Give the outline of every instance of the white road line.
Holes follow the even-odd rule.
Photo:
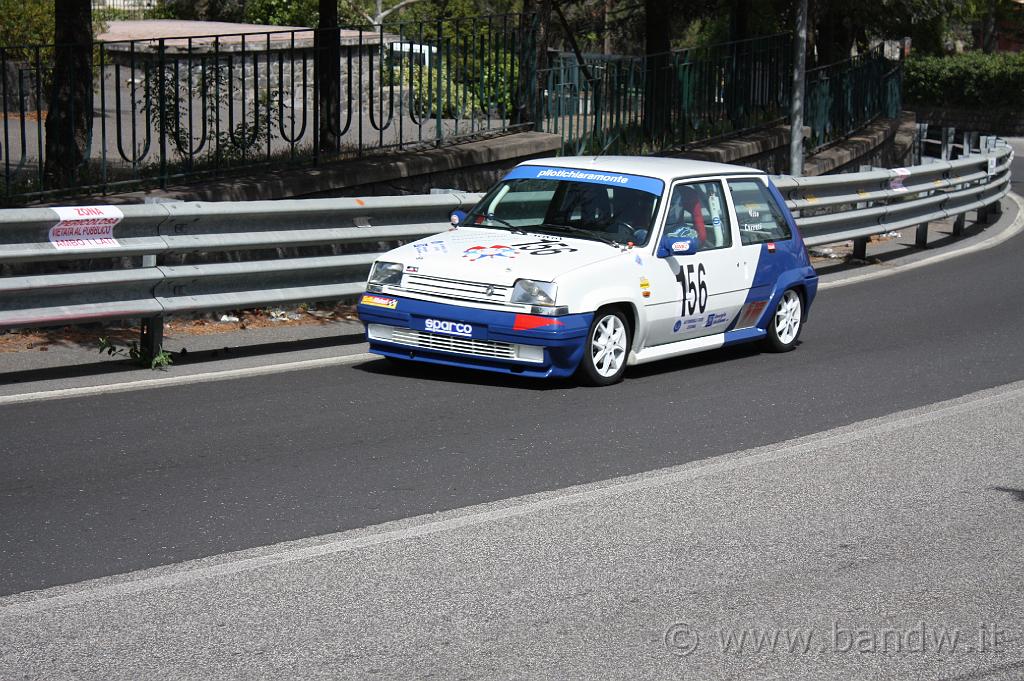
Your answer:
[[[845,426],[795,440],[649,472],[486,504],[328,535],[225,554],[214,557],[0,598],[0,620],[19,617],[63,607],[163,588],[170,588],[198,581],[442,533],[622,494],[636,494],[650,488],[677,485],[714,474],[726,473],[824,448],[834,443],[847,443],[948,417],[952,413],[976,410],[1004,400],[1015,399],[1024,393],[1024,382],[1019,382],[938,403]]]
[[[997,235],[966,247],[958,248],[954,245],[949,246],[951,250],[927,258],[903,265],[898,264],[887,268],[841,279],[819,283],[818,290],[825,290],[863,282],[869,280],[890,276],[922,267],[935,264],[971,253],[991,248],[1001,244],[1024,230],[1024,199],[1010,191],[1006,197],[1016,203],[1018,208],[1017,216],[1012,224]]]
[[[5,396],[0,396],[0,405],[14,404],[77,397],[87,395],[105,394],[202,383],[224,380],[276,374],[293,371],[351,364],[377,357],[369,352],[343,356],[299,361],[281,364],[226,370],[112,384],[92,386],[86,386]]]

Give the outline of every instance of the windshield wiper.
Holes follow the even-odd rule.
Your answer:
[[[622,248],[623,244],[614,241],[592,231],[569,225],[546,223],[542,223],[539,227],[552,230],[559,230],[586,238],[597,240],[618,249]]]
[[[498,226],[506,228],[512,233],[524,235],[528,233],[521,228],[501,218],[491,215],[492,216],[485,215],[483,219],[487,222],[493,222],[498,224],[489,226]],[[487,226],[489,225],[480,224],[470,225],[471,226]]]

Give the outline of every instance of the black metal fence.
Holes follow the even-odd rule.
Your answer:
[[[902,62],[885,58],[884,46],[880,46],[848,60],[808,70],[806,78],[806,121],[811,130],[808,151],[813,152],[836,142],[880,116],[894,118],[898,116],[902,105]]]
[[[144,185],[180,183],[237,169],[320,162],[395,149],[417,148],[507,130],[517,93],[521,54],[532,54],[530,25],[517,14],[406,24],[393,33],[378,29],[303,30],[98,43],[93,48],[92,124],[88,136],[88,148],[76,192],[113,192]],[[25,48],[0,48],[0,103],[4,119],[0,151],[3,179],[1,195],[7,202],[40,199],[62,190],[48,185],[46,136],[53,47],[34,46]]]
[[[388,151],[423,148],[519,128],[520,112],[531,112],[535,129],[562,135],[564,153],[653,153],[741,132],[786,119],[790,96],[790,40],[786,34],[644,57],[587,56],[581,65],[574,55],[552,53],[549,68],[536,70],[533,19],[520,15],[497,15],[470,19],[407,23],[387,32],[380,28],[285,31],[98,43],[85,55],[92,63],[91,126],[82,134],[87,147],[73,187],[57,186],[47,168],[56,157],[46,138],[70,134],[47,120],[55,51],[52,46],[0,47],[0,106],[4,118],[0,139],[0,200],[7,205],[71,194],[108,193],[187,182],[246,170],[318,163]],[[876,51],[808,73],[807,114],[814,148],[826,145],[881,115],[895,116],[899,109],[900,67]]]
[[[156,18],[163,18],[166,14],[166,8],[168,4],[165,0],[91,0],[93,17],[102,21],[119,20],[140,20]]]
[[[567,153],[595,153],[604,150],[620,153],[653,153],[755,128],[785,117],[789,103],[791,42],[788,34],[782,34],[643,57],[586,55],[584,70],[572,54],[559,54],[551,68],[540,74],[546,83],[541,114],[545,130],[560,133]]]

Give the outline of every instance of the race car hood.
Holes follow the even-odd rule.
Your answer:
[[[422,275],[457,280],[511,286],[518,279],[523,278],[549,282],[571,270],[622,255],[624,250],[592,239],[569,238],[534,234],[515,234],[505,230],[471,227],[460,227],[453,230],[418,240],[391,251],[380,259],[405,264],[406,271]]]

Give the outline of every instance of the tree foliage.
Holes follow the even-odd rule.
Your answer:
[[[247,0],[245,7],[245,20],[251,23],[282,26],[304,26],[313,27],[318,26],[318,0]]]
[[[0,0],[0,46],[6,47],[30,45],[51,44],[54,36],[54,19],[53,2],[46,0]]]
[[[1024,53],[983,54],[979,51],[956,55],[914,57],[907,61],[904,73],[904,94],[909,103],[935,106],[961,106],[975,109],[980,101],[986,107],[999,106],[1018,109],[1024,108]]]

